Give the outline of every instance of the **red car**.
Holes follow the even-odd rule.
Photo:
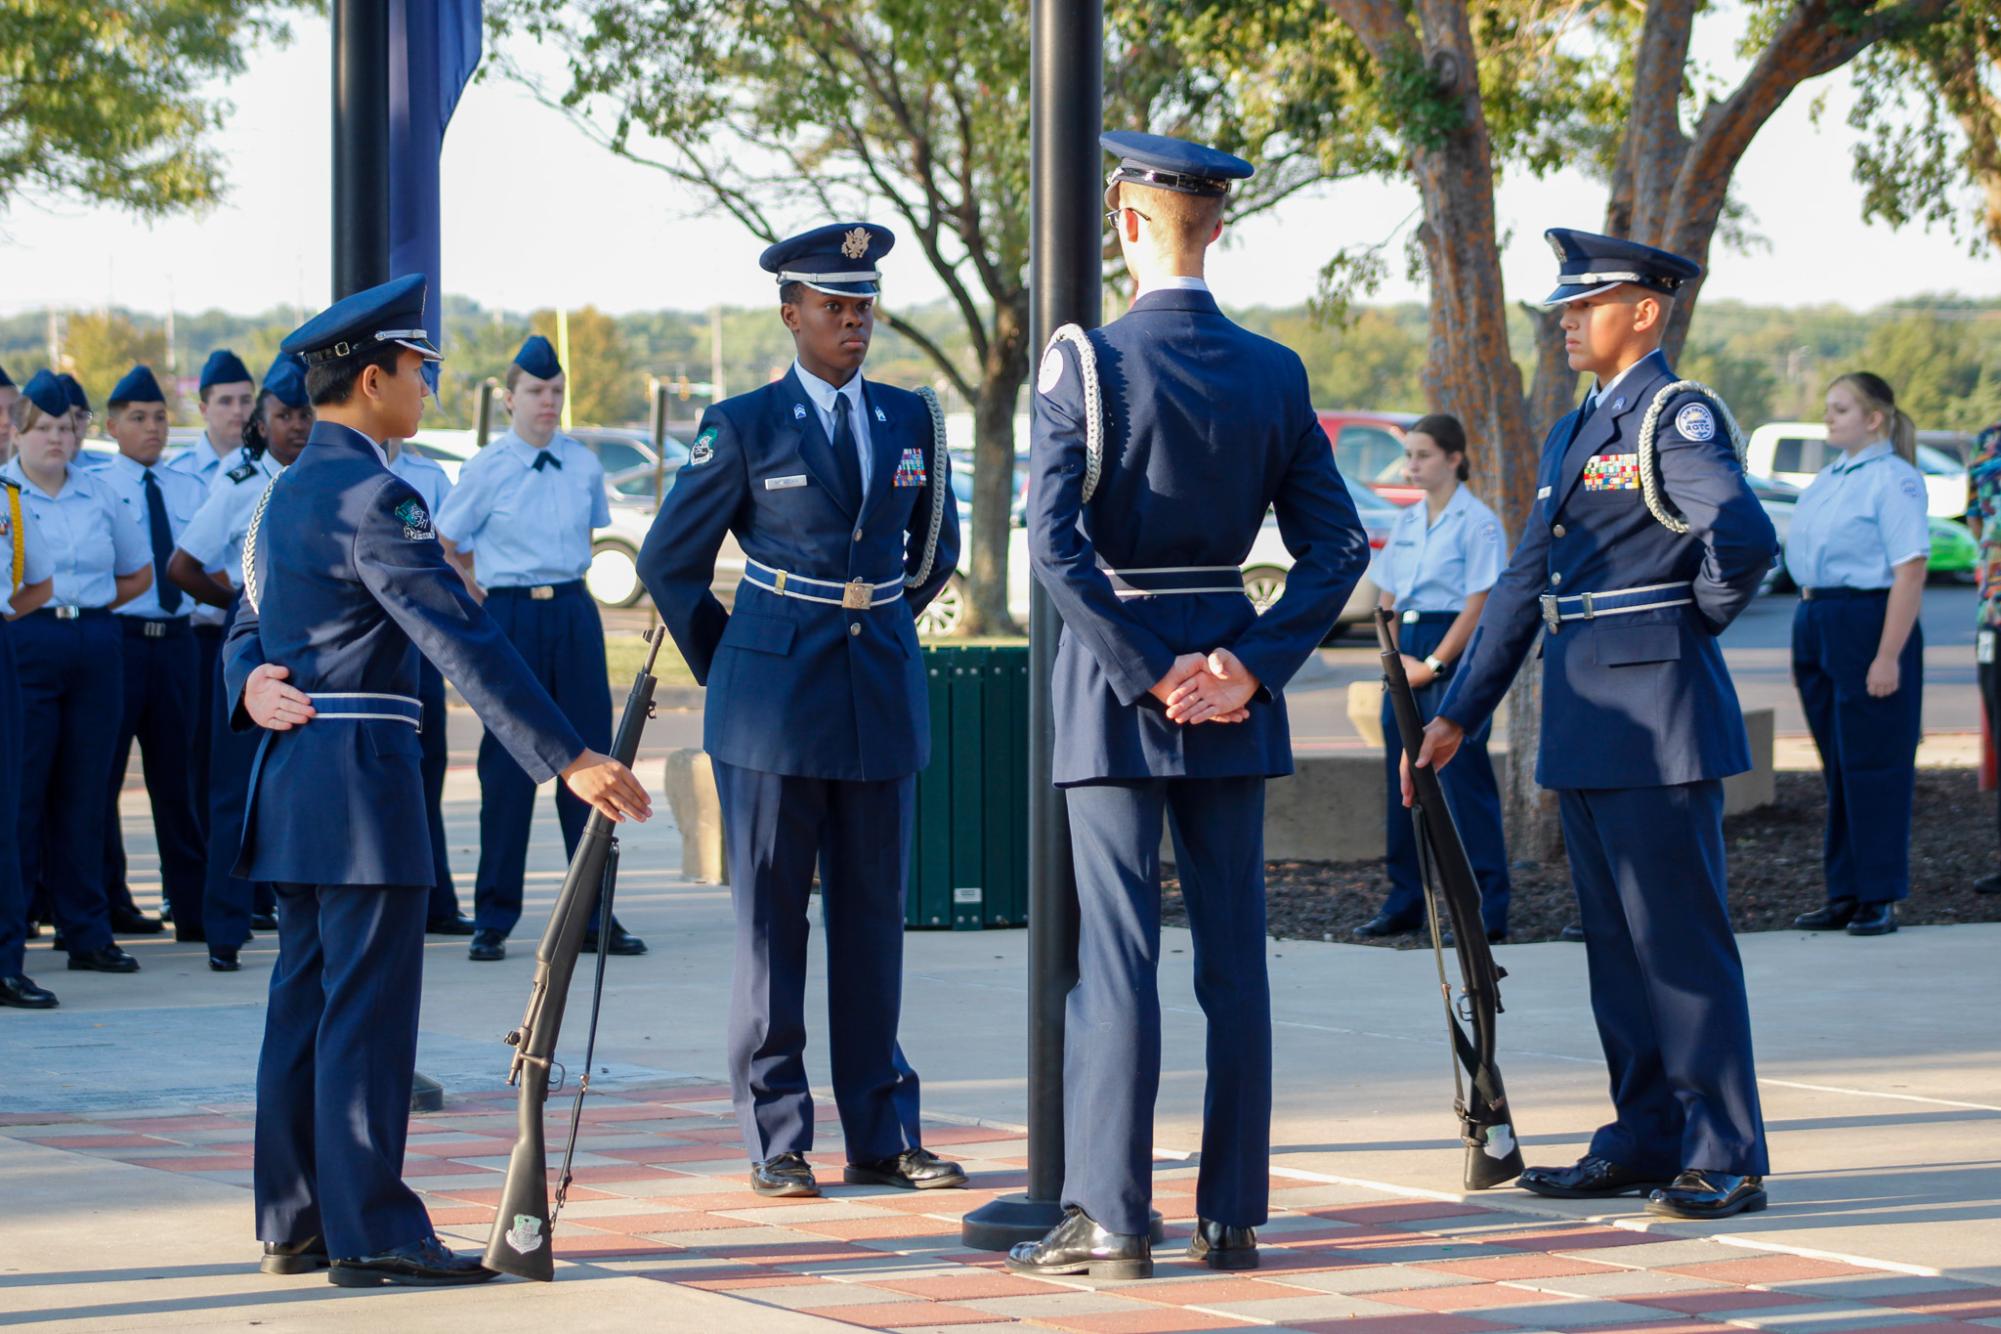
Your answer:
[[[1416,413],[1319,410],[1316,416],[1333,445],[1336,460],[1345,478],[1364,485],[1398,505],[1408,505],[1421,497],[1421,490],[1402,481],[1403,432],[1419,419]]]

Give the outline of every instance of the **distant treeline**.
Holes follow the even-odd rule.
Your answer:
[[[1747,429],[1765,420],[1819,417],[1826,383],[1843,371],[1863,367],[1886,377],[1922,428],[1973,431],[2001,419],[2001,302],[1920,297],[1859,313],[1835,305],[1783,309],[1707,299],[1699,308],[1679,372],[1718,388]],[[231,346],[260,374],[300,312],[284,307],[249,316],[210,311],[175,316],[171,360],[162,316],[116,309],[32,313],[0,319],[0,363],[18,380],[47,361],[52,332],[66,368],[79,375],[95,403],[135,360],[173,371],[190,390],[176,420],[193,422],[192,381],[210,349]],[[706,401],[714,335],[710,313],[666,310],[611,316],[587,306],[567,316],[574,412],[578,423],[637,424],[647,419],[649,377],[662,377],[678,390],[670,415],[679,422],[696,416]],[[1427,350],[1424,308],[1412,304],[1360,308],[1346,327],[1322,326],[1304,307],[1236,311],[1242,323],[1292,347],[1304,358],[1319,407],[1422,411],[1426,407],[1421,377]],[[526,332],[555,333],[554,312],[501,312],[455,296],[447,301],[443,341],[447,354],[439,397],[426,425],[471,426],[481,380],[500,377]],[[791,342],[772,307],[720,311],[724,392],[742,392],[782,372],[791,359]],[[870,375],[888,383],[945,385],[916,344],[882,323],[870,360]],[[971,361],[958,315],[940,306],[900,312],[950,353]],[[1515,352],[1528,372],[1531,334],[1526,313],[1512,314]]]

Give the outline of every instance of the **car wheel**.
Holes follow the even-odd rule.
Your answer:
[[[585,577],[587,587],[596,601],[605,606],[616,608],[628,608],[637,604],[645,591],[637,571],[637,552],[625,543],[613,540],[601,540],[593,544],[591,563]]]
[[[922,638],[947,638],[957,633],[964,622],[966,609],[966,590],[961,576],[955,572],[949,576],[947,582],[916,619],[916,632]]]
[[[1252,602],[1256,611],[1261,615],[1283,595],[1286,585],[1286,572],[1277,567],[1254,567],[1243,574],[1245,592]]]

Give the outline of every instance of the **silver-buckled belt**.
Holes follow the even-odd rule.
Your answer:
[[[747,557],[743,582],[777,595],[852,610],[866,610],[902,601],[905,595],[905,583],[901,575],[885,581],[873,582],[862,580],[838,581],[807,577],[780,570]]]
[[[1542,594],[1539,600],[1546,629],[1553,634],[1565,623],[1674,607],[1693,603],[1692,586],[1687,580],[1615,590],[1566,595]]]
[[[422,732],[422,702],[416,698],[395,694],[368,692],[326,692],[308,694],[315,711],[315,721],[340,720],[360,721],[373,720],[406,722]]]
[[[1100,566],[1119,597],[1131,597],[1230,593],[1243,594],[1244,588],[1241,568],[1233,566],[1112,568]]]
[[[527,599],[534,601],[553,601],[558,595],[581,590],[585,587],[584,581],[580,579],[551,584],[499,586],[487,589],[487,595]]]

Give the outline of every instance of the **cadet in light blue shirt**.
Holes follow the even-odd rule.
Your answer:
[[[123,696],[123,637],[110,609],[143,594],[151,582],[146,531],[98,473],[71,466],[74,437],[69,399],[54,376],[44,371],[23,387],[24,404],[16,404],[17,454],[0,475],[19,486],[24,516],[45,544],[53,574],[53,604],[22,617],[12,629],[24,722],[20,754],[18,825],[22,881],[29,894],[44,890],[73,969],[126,974],[139,966],[114,943],[104,884],[105,799]]]
[[[1793,627],[1793,675],[1823,764],[1828,804],[1824,852],[1828,903],[1796,919],[1799,928],[1875,936],[1896,930],[1895,902],[1908,896],[1910,832],[1917,746],[1921,736],[1922,638],[1918,620],[1929,552],[1927,498],[1922,476],[1912,464],[1916,426],[1895,404],[1892,388],[1874,373],[1856,372],[1837,378],[1826,395],[1827,438],[1843,455],[1818,475],[1797,503],[1786,541],[1787,568],[1802,590]]]
[[[607,751],[611,740],[611,705],[600,615],[583,579],[591,561],[592,530],[611,522],[603,470],[593,451],[558,432],[566,386],[564,371],[549,340],[534,334],[523,343],[507,373],[505,400],[513,421],[508,433],[464,464],[455,488],[435,512],[434,526],[452,560],[485,591],[486,607],[590,748]],[[482,791],[480,856],[475,885],[475,924],[468,957],[479,962],[504,958],[504,941],[519,920],[535,784],[490,732],[481,741],[477,765]],[[573,855],[588,817],[588,807],[560,784],[555,797],[567,852]],[[645,945],[614,922],[609,950],[617,954],[642,954]],[[596,946],[594,928],[585,948]]]
[[[1455,662],[1463,652],[1509,554],[1498,517],[1464,483],[1469,475],[1464,428],[1454,416],[1436,413],[1415,423],[1405,434],[1405,478],[1426,494],[1398,515],[1387,542],[1371,562],[1370,575],[1381,591],[1381,607],[1397,613],[1398,644],[1422,717],[1434,716]],[[1488,725],[1484,720],[1476,733],[1469,733],[1457,760],[1438,774],[1480,885],[1483,918],[1490,940],[1505,939],[1511,890],[1497,782],[1487,749]],[[1403,752],[1387,693],[1381,711],[1386,771],[1386,869],[1392,888],[1375,917],[1354,930],[1358,938],[1376,938],[1417,930],[1425,921],[1422,875],[1410,813],[1402,804],[1400,770]]]

